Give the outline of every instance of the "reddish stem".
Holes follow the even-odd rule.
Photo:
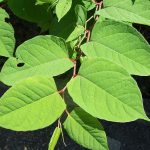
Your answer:
[[[99,2],[97,2],[96,5],[96,11],[100,10],[102,7],[103,1]],[[99,16],[98,14],[95,19],[98,20]]]
[[[76,77],[76,73],[77,65],[77,61],[74,61],[74,65],[73,74],[73,78]]]
[[[67,86],[66,86],[58,92],[61,94],[64,94],[65,90],[66,90]]]
[[[90,30],[87,30],[87,42],[91,41],[90,40],[91,32]]]

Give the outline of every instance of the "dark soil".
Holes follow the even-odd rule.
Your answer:
[[[138,121],[127,123],[122,124],[120,123],[112,123],[104,121],[102,121],[103,124],[108,138],[110,150],[150,150],[150,123],[146,122],[142,120],[138,120]],[[55,127],[55,124],[47,128],[32,132],[16,132],[0,128],[0,150],[47,150],[49,141]],[[17,47],[19,45],[23,42],[35,36],[40,34],[40,29],[35,25],[20,19],[16,17],[12,14],[10,10],[7,9],[10,15],[11,20],[6,20],[10,22],[11,22],[15,30],[16,44]],[[145,109],[148,116],[150,116],[150,77],[135,77],[138,83],[142,93],[143,94],[144,104]],[[84,150],[84,148],[82,148],[71,140],[68,136],[64,131],[65,142],[67,146],[65,147],[62,141],[61,137],[59,141],[56,150]],[[150,42],[150,28],[146,26],[136,25],[134,26],[144,35],[146,39]],[[7,87],[1,83],[0,84],[0,96],[9,88]],[[2,65],[6,59],[4,58],[0,58],[0,65],[2,68]]]

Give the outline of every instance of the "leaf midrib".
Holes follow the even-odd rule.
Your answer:
[[[113,52],[119,54],[117,55],[121,55],[121,56],[126,58],[127,59],[128,59],[136,64],[140,65],[141,66],[147,70],[150,70],[150,67],[149,69],[146,65],[146,67],[142,64],[138,62],[137,62],[134,60],[133,60],[130,58],[121,53],[120,53],[117,51],[116,51],[112,48],[100,42],[94,42],[93,43],[93,47],[95,47],[95,46],[94,43],[97,43],[102,45],[109,49]],[[147,52],[144,48],[143,50],[145,50]],[[98,57],[97,55],[96,57]],[[119,63],[118,65],[120,65]],[[96,49],[97,48],[95,48],[95,49]],[[110,60],[110,59],[109,58],[109,60]]]
[[[86,130],[86,134],[87,133],[92,137],[93,137],[96,142],[97,142],[103,147],[101,143],[96,139],[94,135],[93,135],[89,132],[88,131],[85,127],[80,124],[80,122],[79,122],[70,115],[70,116],[75,122],[81,126],[81,128],[83,128],[85,132]]]
[[[111,96],[116,100],[120,102],[118,103],[121,103],[125,105],[129,108],[133,110],[134,112],[135,110],[137,114],[137,111],[139,115],[140,114],[141,117],[141,114],[143,118],[144,117],[144,118],[146,117],[144,116],[143,115],[144,114],[139,113],[139,112],[135,109],[134,109],[127,104],[122,102],[121,100],[115,97],[108,91],[107,91],[93,82],[93,81],[84,76],[83,77],[80,73],[80,76],[78,75],[80,77],[92,83],[93,85],[94,83],[94,87],[95,86],[106,92],[106,93]]]
[[[37,101],[33,101],[33,102],[23,106],[24,107],[19,107],[19,108],[9,112],[1,116],[0,117],[0,118],[5,117],[5,116],[17,111],[18,111],[26,107],[28,107],[35,103],[40,103],[38,102],[44,101],[42,100],[48,97],[56,94],[57,93],[59,92],[55,92],[51,94],[36,100]],[[6,108],[8,107],[0,103],[0,106],[6,107]],[[23,101],[21,99],[18,100]],[[23,102],[25,102],[24,100]],[[9,96],[9,98],[10,98],[10,97]],[[13,98],[13,97],[12,96],[12,98]],[[5,98],[4,97],[4,99],[5,99]]]
[[[41,66],[46,65],[50,63],[54,62],[58,60],[68,60],[69,64],[71,61],[69,63],[69,57],[68,59],[66,58],[62,58],[60,59],[56,59],[52,61],[41,64],[33,66],[29,65],[31,66],[25,68],[24,70],[24,68],[21,70],[17,70],[17,68],[11,67],[12,68],[16,69],[16,71],[12,72],[10,72],[12,73],[8,75],[6,72],[7,77],[8,76],[12,76],[12,74],[15,74],[19,72],[28,70],[40,67]],[[5,76],[5,75],[5,72],[2,72],[3,75],[4,73],[4,75],[1,76]],[[30,64],[25,63],[28,65]],[[73,64],[72,63],[72,65],[73,65]]]
[[[147,21],[147,19],[149,20],[149,18],[147,18],[140,15],[140,14],[138,14],[130,10],[124,8],[118,7],[117,6],[109,6],[109,7],[106,7],[106,10],[108,8],[120,9],[124,11],[131,13],[132,15],[137,17],[137,16],[140,17],[145,20],[144,21]],[[101,10],[105,10],[105,8]],[[143,21],[143,20],[142,21]]]

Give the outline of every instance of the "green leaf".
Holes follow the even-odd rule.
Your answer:
[[[78,18],[77,14],[78,15],[76,11],[75,13],[75,9],[76,5],[77,5],[81,4],[80,0],[76,1],[72,1],[72,6],[68,13],[58,22],[58,21],[57,17],[54,18],[51,23],[49,28],[49,32],[52,36],[53,35],[64,38],[66,40],[74,30],[75,29],[77,25],[81,25],[79,24],[78,23]]]
[[[71,82],[67,85],[69,93],[73,99],[76,104],[77,104],[86,111],[95,117],[106,120],[110,121],[119,122],[127,122],[136,120],[140,118],[143,119],[148,120],[147,116],[145,114],[143,107],[142,101],[142,97],[139,89],[136,83],[130,75],[122,68],[114,63],[104,59],[92,58],[94,59],[85,59],[82,63],[81,67],[78,74],[75,78],[71,80]]]
[[[56,4],[58,0],[36,0],[36,5],[42,5],[46,3],[47,3],[51,5]]]
[[[5,10],[1,8],[0,9],[0,21],[3,21],[4,22],[6,18],[9,18],[9,16]]]
[[[59,138],[61,133],[61,129],[58,127],[56,127],[50,141],[49,145],[49,149],[47,150],[54,150]]]
[[[125,1],[115,0],[112,1],[108,0],[104,0],[104,9],[99,10],[97,13],[98,14],[101,16],[111,19],[117,20],[120,21],[125,21],[129,22],[142,24],[149,25],[150,25],[150,1],[148,0],[136,0],[133,5],[133,3],[132,0],[123,0]]]
[[[97,119],[93,117],[81,109],[79,108],[75,108],[68,116],[65,122],[64,121],[64,126],[71,138],[77,142],[79,144],[89,149],[98,150],[108,150],[106,135],[104,130],[102,126]]]
[[[41,27],[42,27],[43,30],[47,30],[49,27],[50,23],[52,19],[52,13],[50,9],[48,11],[49,4],[41,5],[35,5],[36,1],[37,0],[9,0],[8,3],[9,8],[12,10],[15,15],[21,18],[31,22],[39,24],[37,25]]]
[[[19,131],[25,131],[34,130],[46,127],[48,126],[58,119],[59,117],[63,112],[66,106],[63,100],[57,91],[53,78],[35,77],[33,78],[29,78],[16,84],[5,93],[2,97],[0,101],[0,126],[9,129]]]
[[[77,24],[78,25],[85,26],[85,25],[87,18],[87,12],[86,8],[81,5],[76,5],[75,10],[77,21],[76,25]]]
[[[70,36],[71,32],[75,29],[76,23],[76,17],[74,12],[72,11],[70,12],[63,17],[63,19],[62,19],[58,22],[57,18],[55,17],[52,21],[49,28],[49,34],[54,35],[60,37],[64,39],[66,39]]]
[[[58,4],[56,6],[56,13],[59,21],[65,16],[70,9],[72,5],[72,0],[59,0]]]
[[[84,32],[85,30],[83,26],[79,25],[77,26],[76,26],[74,30],[69,36],[66,41],[67,42],[72,41],[76,39],[81,35],[85,33]]]
[[[93,8],[97,5],[92,1],[94,0],[83,0],[81,1],[85,4],[84,5],[87,9],[88,10],[94,9]]]
[[[1,8],[0,9],[0,45],[1,49],[0,52],[0,56],[10,57],[13,56],[13,53],[15,45],[14,31],[13,27],[9,24],[5,22],[5,19],[10,17],[9,16],[5,10]]]
[[[38,36],[32,39],[27,41],[18,47],[16,53],[16,58],[11,58],[7,60],[2,69],[1,74],[1,81],[8,85],[11,85],[17,82],[26,78],[38,75],[47,76],[56,76],[65,72],[71,68],[73,67],[73,63],[69,58],[68,53],[68,49],[64,41],[64,40],[61,39],[57,37],[48,35],[49,36],[44,35],[46,36]]]
[[[96,24],[92,32],[91,40],[92,42],[86,44],[81,47],[85,54],[89,57],[100,57],[108,59],[120,65],[126,69],[130,74],[139,75],[143,76],[150,75],[150,47],[149,45],[142,35],[138,32],[132,27],[126,24],[121,23],[113,21],[104,21]]]

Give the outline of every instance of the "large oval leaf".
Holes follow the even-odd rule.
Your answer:
[[[19,17],[28,21],[36,23],[41,27],[42,27],[44,31],[44,29],[48,29],[50,22],[52,18],[52,13],[50,9],[48,9],[49,5],[45,4],[46,5],[35,5],[36,1],[37,0],[9,0],[8,3],[9,8],[12,10],[15,15]]]
[[[125,21],[133,23],[137,23],[141,24],[150,25],[150,1],[148,0],[135,0],[134,4],[133,1],[134,0],[123,0],[125,1],[116,0],[110,1],[112,0],[104,0],[104,9],[99,10],[97,13],[98,14],[106,18],[112,19],[120,21]]]
[[[96,150],[108,150],[106,135],[104,130],[102,126],[98,120],[87,113],[80,108],[75,108],[68,116],[65,122],[64,121],[64,126],[71,138],[77,142],[79,144],[89,149]]]
[[[126,122],[135,120],[139,118],[144,119],[148,119],[145,114],[142,103],[142,99],[141,94],[136,83],[132,78],[124,69],[117,65],[116,64],[104,59],[90,59],[83,61],[83,62],[79,71],[79,74],[73,79],[71,81],[68,85],[68,90],[75,103],[76,103],[86,111],[95,117],[96,117],[110,121],[121,122]]]
[[[65,108],[65,104],[63,100],[59,94],[57,93],[57,89],[55,85],[53,78],[35,77],[33,78],[29,78],[15,85],[11,88],[4,94],[0,100],[0,126],[6,128],[18,131],[23,131],[34,130],[38,129],[43,128],[53,123],[63,112]]]
[[[113,21],[105,21],[97,23],[93,30],[91,40],[95,42],[93,42],[89,43],[82,46],[82,49],[87,56],[90,57],[100,57],[108,59],[120,65],[126,69],[130,74],[139,75],[143,76],[150,75],[150,47],[149,45],[140,33],[139,33],[132,27],[125,24]]]
[[[35,75],[50,76],[55,76],[63,73],[73,67],[73,63],[69,58],[68,54],[68,50],[64,40],[61,39],[53,36],[39,36],[27,41],[20,46],[18,48],[16,52],[16,58],[10,58],[5,64],[2,70],[1,77],[1,81],[2,81],[6,84],[11,85],[18,81],[19,81],[28,77],[35,76]]]
[[[1,8],[0,9],[0,56],[10,57],[13,56],[13,53],[15,45],[14,31],[12,26],[4,21],[6,20],[4,19],[8,18],[9,18],[9,17],[5,10]]]

